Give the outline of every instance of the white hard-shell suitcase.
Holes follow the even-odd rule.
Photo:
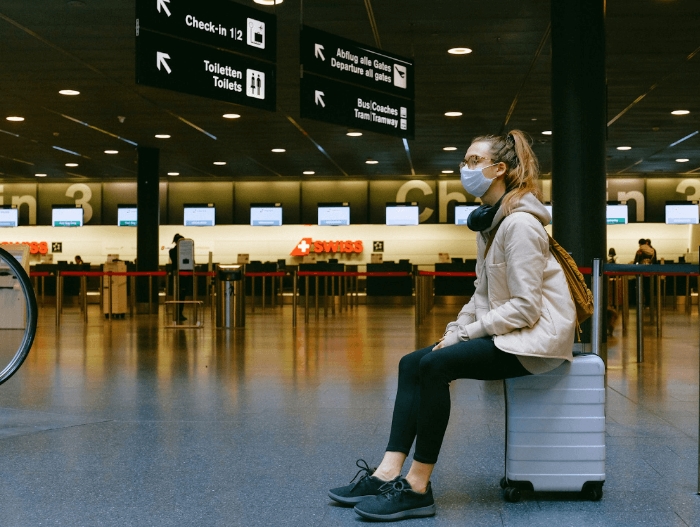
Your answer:
[[[520,490],[549,491],[577,491],[593,501],[601,499],[605,476],[605,367],[601,358],[593,353],[574,356],[573,362],[566,362],[548,373],[505,380],[506,416],[506,451],[505,476],[501,481],[505,499],[516,503],[520,498]]]

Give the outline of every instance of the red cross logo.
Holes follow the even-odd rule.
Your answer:
[[[290,254],[292,256],[306,256],[309,254],[312,243],[313,243],[311,238],[303,238],[296,246]]]

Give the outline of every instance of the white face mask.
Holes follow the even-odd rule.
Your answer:
[[[485,194],[492,184],[493,180],[486,177],[483,173],[483,168],[487,168],[496,164],[496,163],[479,169],[469,169],[467,166],[463,166],[460,170],[461,176],[461,182],[465,190],[470,194],[476,197],[481,197]]]

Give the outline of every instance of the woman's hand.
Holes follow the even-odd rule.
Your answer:
[[[444,340],[444,336],[438,340],[436,344],[433,348],[432,351],[435,351],[444,347],[443,344]]]

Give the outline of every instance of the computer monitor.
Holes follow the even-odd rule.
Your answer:
[[[550,224],[552,224],[553,215],[553,211],[552,206],[550,203],[544,203],[545,208],[546,208],[549,213],[551,219],[550,220]]]
[[[18,210],[16,206],[6,205],[1,207],[0,208],[0,227],[18,227]]]
[[[323,226],[346,226],[350,225],[350,208],[349,203],[318,203],[318,225]]]
[[[467,225],[467,220],[470,214],[480,206],[480,204],[475,202],[468,202],[463,204],[459,204],[455,206],[455,225]]]
[[[283,209],[281,203],[252,203],[250,206],[250,226],[281,226]]]
[[[82,207],[77,207],[73,205],[66,206],[56,205],[52,205],[52,227],[82,227],[83,225],[84,212]]]
[[[209,203],[205,204],[184,204],[184,226],[215,226],[215,207],[213,203]]]
[[[700,221],[700,210],[698,202],[678,201],[667,201],[665,207],[665,224],[698,224]]]
[[[137,205],[127,205],[119,204],[117,210],[118,212],[117,225],[120,226],[137,227]]]
[[[621,204],[618,202],[609,202],[606,206],[606,225],[624,224],[628,224],[628,208],[627,204]]]
[[[417,202],[392,203],[386,203],[386,226],[394,226],[419,225],[419,207]]]

